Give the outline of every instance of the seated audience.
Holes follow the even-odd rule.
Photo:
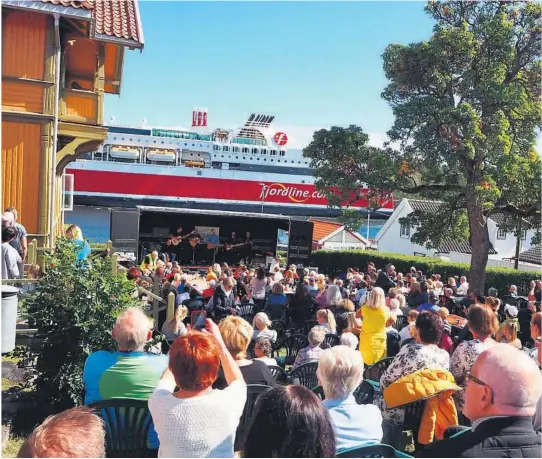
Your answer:
[[[347,299],[343,299],[336,309],[335,316],[337,332],[340,336],[344,329],[348,327],[347,316],[350,313],[355,313],[355,308],[354,304],[351,300]]]
[[[152,393],[157,382],[167,366],[169,357],[145,352],[144,347],[147,341],[151,339],[152,333],[152,326],[150,320],[140,308],[129,308],[119,316],[113,329],[112,335],[119,349],[115,352],[99,351],[91,353],[86,360],[83,373],[83,381],[85,392],[84,401],[85,405],[98,401],[116,398],[129,398],[141,400],[147,400]],[[158,438],[152,426],[148,438],[148,448],[153,449],[158,448]]]
[[[337,442],[337,453],[345,449],[363,446],[370,443],[380,442],[383,436],[382,427],[382,417],[378,408],[372,404],[358,405],[354,397],[353,393],[363,380],[363,363],[360,353],[345,346],[336,346],[329,349],[324,350],[320,357],[317,373],[318,380],[323,389],[325,396],[323,403],[324,407],[328,410],[335,430]]]
[[[487,296],[485,299],[485,305],[489,307],[493,311],[497,318],[499,318],[500,301],[497,297]]]
[[[454,277],[449,277],[448,282],[445,287],[451,290],[452,290],[452,296],[457,296],[457,286],[456,281]]]
[[[498,327],[498,322],[492,310],[484,305],[473,305],[469,310],[467,314],[467,326],[472,333],[473,339],[461,342],[453,353],[450,362],[450,370],[459,386],[465,389],[467,382],[466,377],[480,354],[484,351],[496,345],[492,337],[497,331]],[[459,391],[454,394],[458,410],[463,411],[465,396],[465,391]]]
[[[501,324],[497,332],[496,337],[496,341],[500,343],[504,343],[509,344],[513,346],[518,349],[521,349],[522,345],[518,337],[518,322],[507,320]]]
[[[363,321],[360,336],[360,350],[364,364],[371,365],[386,357],[386,342],[387,338],[386,331],[386,322],[390,314],[389,310],[385,305],[385,297],[384,292],[380,287],[375,287],[371,292],[367,301],[360,309],[361,317]]]
[[[428,296],[428,300],[427,302],[422,304],[417,308],[418,312],[422,312],[427,311],[437,314],[438,314],[439,308],[438,304],[439,302],[439,297],[432,291],[431,291]]]
[[[510,346],[498,344],[480,354],[467,376],[464,413],[472,422],[472,429],[467,429],[445,440],[440,441],[417,453],[417,457],[440,457],[451,458],[474,457],[486,458],[493,457],[539,457],[542,445],[542,435],[533,429],[533,417],[536,411],[536,406],[542,393],[542,377],[538,368],[526,354]]]
[[[272,320],[281,320],[286,323],[287,315],[287,308],[286,304],[287,300],[286,296],[284,293],[284,289],[283,285],[279,283],[275,283],[272,288],[272,292],[269,296],[266,302],[265,307],[266,312]]]
[[[299,385],[291,385],[276,387],[259,396],[246,434],[243,451],[243,457],[250,458],[277,458],[284,457],[321,458],[334,457],[336,452],[336,440],[330,417],[320,400],[311,390]]]
[[[149,408],[160,438],[159,457],[234,457],[234,438],[246,402],[247,390],[241,371],[228,350],[216,325],[207,318],[204,332],[192,331],[174,342],[169,353],[169,364],[149,401]],[[224,390],[213,390],[212,385],[218,376],[219,366],[222,368],[225,380]]]
[[[340,337],[340,344],[348,347],[352,349],[357,350],[358,348],[359,341],[355,334],[354,334],[350,332],[343,332]]]
[[[269,329],[271,322],[266,314],[261,312],[254,317],[252,325],[254,329],[252,337],[252,340],[256,340],[260,338],[266,338],[272,341],[272,342],[276,342],[277,338],[277,331]]]
[[[316,302],[310,294],[306,286],[301,283],[298,283],[295,292],[290,300],[287,312],[296,327],[301,327],[305,321],[313,318],[314,311],[316,306]]]
[[[408,305],[412,308],[417,308],[422,305],[429,303],[429,298],[427,289],[427,285],[425,282],[419,283],[414,281],[411,285],[411,289],[408,295],[406,300]]]
[[[186,327],[183,321],[187,316],[188,310],[186,306],[180,305],[176,305],[174,315],[171,319],[165,321],[162,327],[161,332],[165,336],[167,341],[173,341],[186,333]]]
[[[444,331],[450,334],[452,330],[451,325],[447,320],[450,314],[448,308],[444,307],[439,307],[438,314],[441,318],[443,322],[444,327]]]
[[[510,285],[509,290],[509,295],[514,297],[517,296],[517,286],[515,285]]]
[[[192,311],[196,311],[204,309],[205,307],[203,300],[201,298],[200,293],[196,288],[192,288],[189,293],[189,298],[183,301],[182,303],[188,310],[188,314],[190,315]]]
[[[216,288],[212,300],[212,311],[216,321],[218,322],[231,314],[236,314],[236,310],[234,307],[234,297],[233,292],[234,280],[228,277]]]
[[[324,328],[319,326],[315,326],[310,330],[308,337],[309,342],[309,346],[299,350],[298,354],[292,367],[294,369],[301,365],[309,362],[318,361],[321,354],[323,350],[320,346],[324,339],[326,334]]]
[[[364,280],[360,280],[358,284],[358,289],[355,296],[355,300],[354,300],[356,308],[358,308],[365,303],[366,298],[368,293],[367,286],[367,282]]]
[[[449,370],[450,358],[447,352],[439,348],[437,344],[439,342],[443,328],[442,320],[435,314],[425,312],[418,315],[415,326],[417,334],[417,342],[403,346],[388,368],[383,374],[380,380],[380,387],[384,390],[393,383],[398,380],[419,370],[425,369],[438,370]],[[387,410],[386,406],[382,397],[375,396],[375,404],[381,408],[383,419],[399,424],[404,423],[404,408],[396,408]]]
[[[272,351],[273,349],[271,341],[265,337],[261,337],[256,340],[254,348],[254,354],[257,356],[252,360],[258,360],[263,362],[269,366],[277,366],[277,361],[273,358],[271,358]]]
[[[387,357],[393,357],[399,353],[400,347],[400,338],[399,333],[393,326],[395,325],[397,318],[394,313],[390,313],[390,315],[386,323],[386,339]]]
[[[229,316],[219,324],[219,329],[226,347],[239,367],[246,384],[259,384],[273,386],[276,384],[273,376],[265,363],[259,360],[251,360],[247,359],[247,351],[253,335],[253,330],[250,324],[240,317],[233,316]],[[217,379],[212,388],[221,389],[227,387],[227,381],[221,367]]]
[[[456,292],[457,296],[466,296],[469,290],[469,285],[465,276],[461,276],[460,278],[459,285]]]
[[[415,323],[417,318],[419,314],[417,310],[410,310],[407,315],[408,325],[403,327],[399,333],[400,338],[402,343],[406,340],[411,338],[410,329],[411,327],[415,327]]]
[[[328,309],[321,309],[317,311],[316,318],[319,326],[324,328],[326,334],[336,334],[337,328],[334,315],[332,311]]]
[[[539,344],[542,340],[542,312],[537,312],[532,315],[530,326],[530,334],[531,338],[534,342],[533,348],[529,350],[529,354],[538,364],[538,354]]]
[[[341,303],[343,299],[341,293],[339,286],[335,284],[330,284],[325,291],[325,301],[323,305],[320,301],[319,309],[328,309],[335,310]]]
[[[75,407],[49,417],[28,436],[18,452],[18,458],[105,458],[105,430],[102,418],[91,409],[87,407]]]
[[[202,293],[202,297],[204,298],[208,298],[213,296],[216,288],[216,284],[217,282],[213,279],[209,281],[209,287],[205,289]]]
[[[403,312],[400,307],[400,301],[396,298],[394,298],[390,300],[389,305],[390,310],[395,316],[404,315]]]

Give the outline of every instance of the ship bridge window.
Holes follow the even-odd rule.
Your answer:
[[[280,151],[280,156],[285,156],[285,153],[287,153],[283,150]]]
[[[267,150],[262,148],[261,150],[261,154],[266,155],[267,154]]]
[[[258,154],[258,148],[253,148],[252,151],[253,154]]]
[[[249,153],[249,148],[245,147],[242,148],[242,153]]]
[[[223,145],[222,150],[227,152],[228,150],[229,152],[229,146],[224,146]]]
[[[239,147],[235,146],[234,147],[233,145],[232,150],[234,153],[239,153]]]
[[[270,149],[270,153],[272,156],[276,156],[277,154],[277,150],[273,150],[275,149],[271,150]]]
[[[216,145],[213,145],[213,150],[219,151],[220,150],[220,146]]]

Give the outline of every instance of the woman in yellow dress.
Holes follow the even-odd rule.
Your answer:
[[[386,332],[385,327],[389,314],[389,309],[386,307],[384,290],[376,286],[370,293],[366,302],[361,309],[361,314],[363,321],[360,336],[360,351],[365,364],[371,365],[386,357]]]

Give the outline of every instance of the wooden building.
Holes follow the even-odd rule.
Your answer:
[[[62,233],[65,183],[66,178],[63,174],[66,165],[79,155],[96,149],[106,138],[107,129],[103,127],[104,115],[104,93],[119,94],[125,49],[142,50],[144,44],[140,16],[136,0],[40,0],[34,1],[2,0],[2,209],[13,205],[19,212],[19,220],[30,234],[37,235],[40,244],[52,244],[53,236]]]

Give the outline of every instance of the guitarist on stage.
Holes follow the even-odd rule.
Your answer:
[[[246,232],[244,243],[245,244],[242,248],[243,257],[246,265],[250,265],[252,260],[252,253],[253,239],[250,232]]]
[[[225,261],[229,264],[234,264],[238,257],[238,250],[236,246],[237,242],[237,237],[235,232],[232,232],[230,237],[225,241]]]

